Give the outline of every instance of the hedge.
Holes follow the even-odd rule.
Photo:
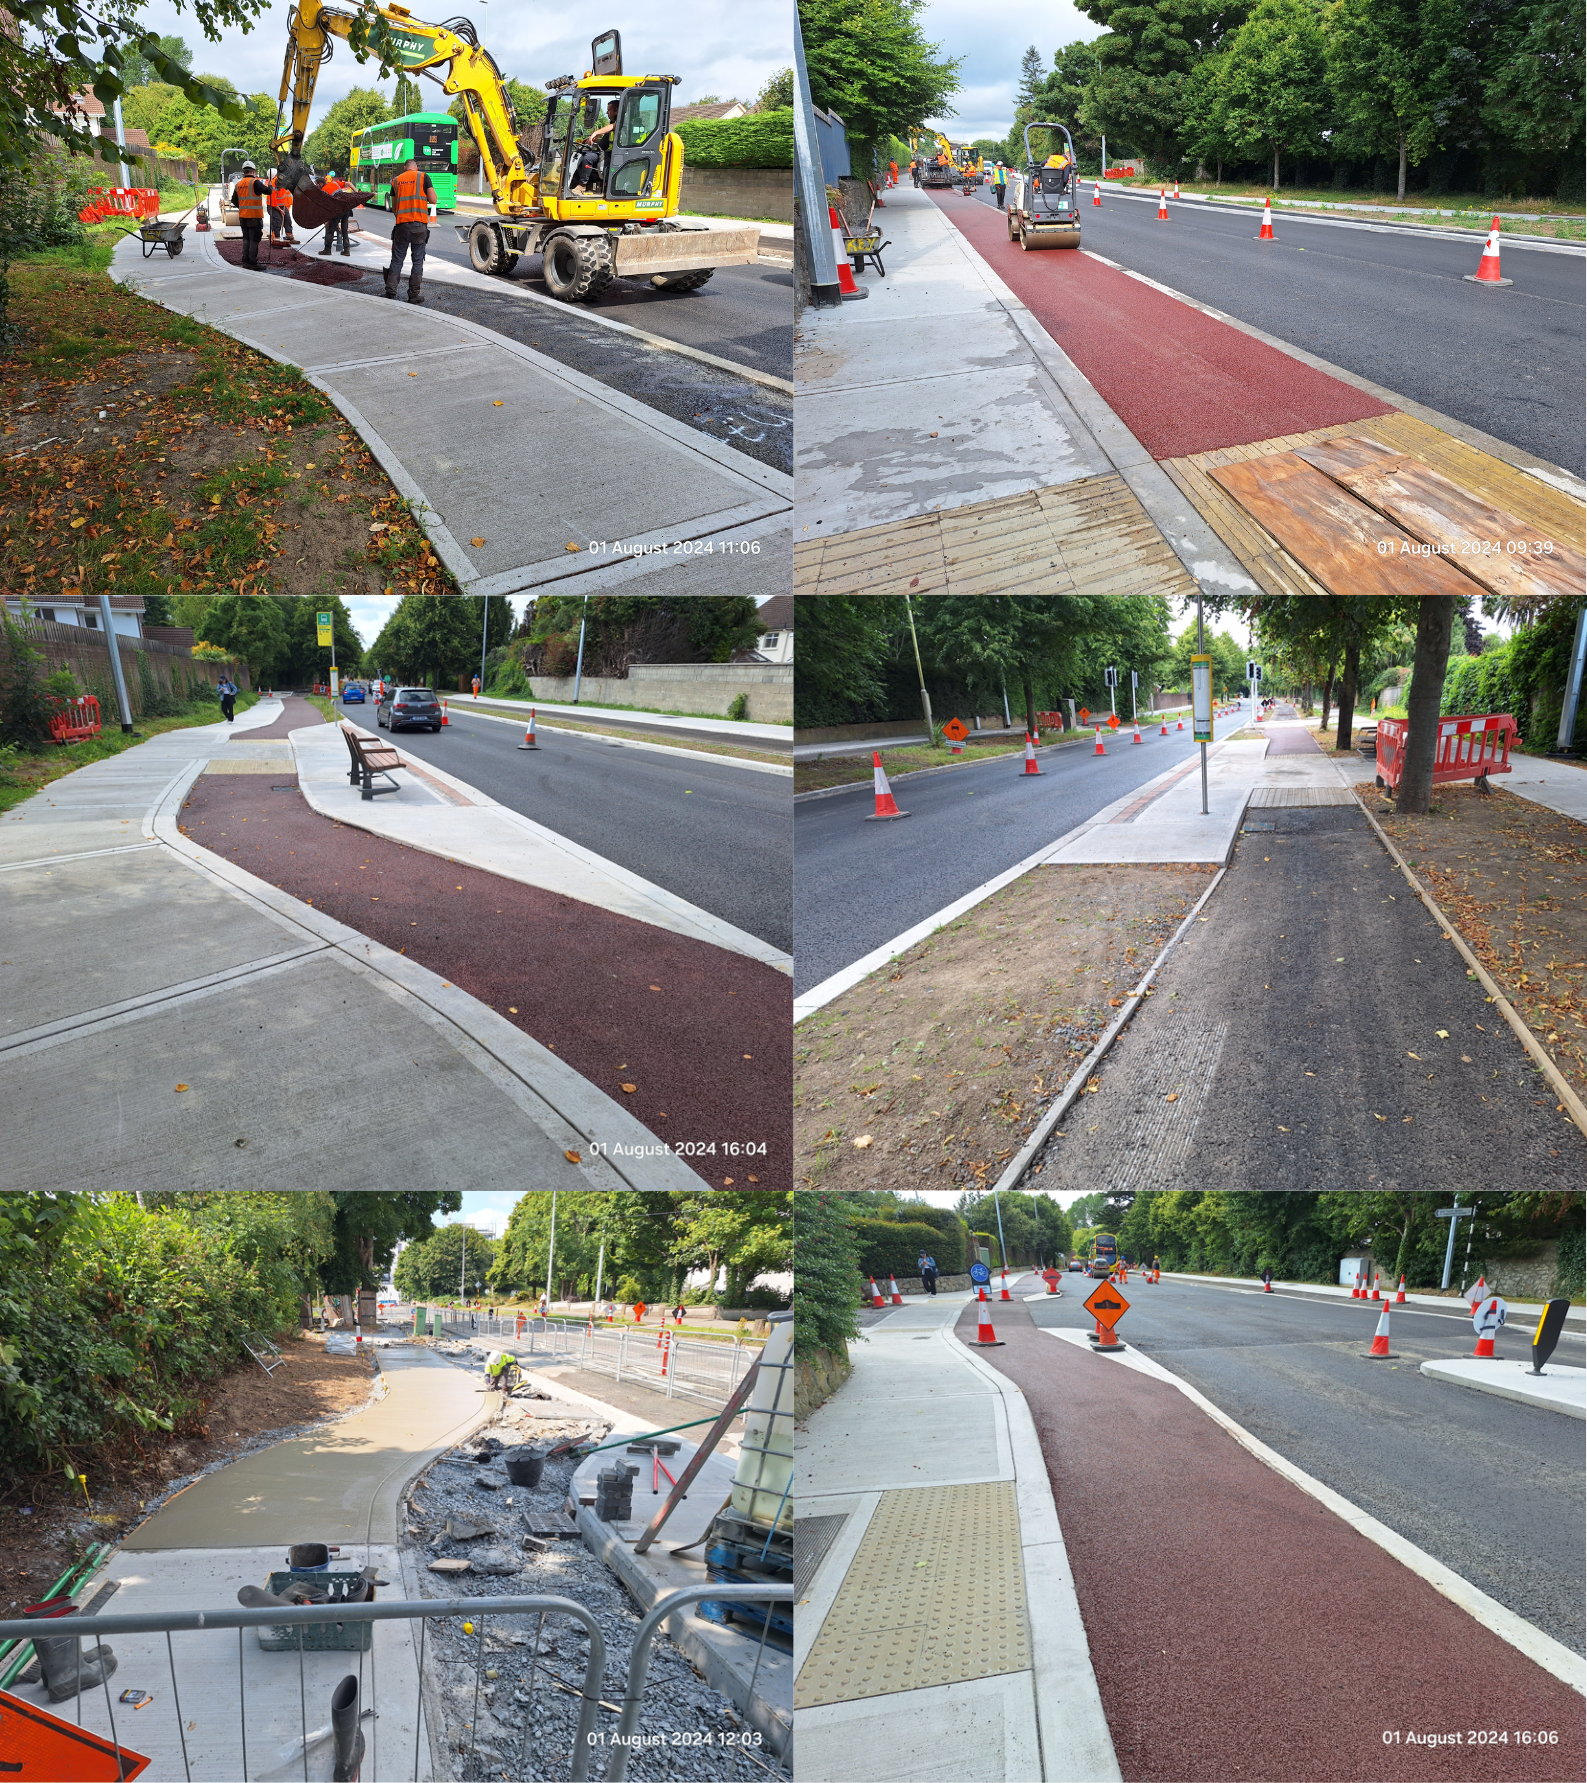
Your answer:
[[[1516,718],[1522,744],[1534,750],[1552,749],[1556,744],[1579,601],[1558,601],[1517,632],[1500,649],[1450,659],[1439,704],[1441,716],[1510,713]],[[1587,702],[1582,702],[1573,739],[1578,743],[1587,740]],[[1407,673],[1399,704],[1408,701],[1410,677]]]
[[[847,1342],[857,1335],[854,1277],[859,1266],[856,1238],[843,1206],[829,1193],[814,1191],[797,1195],[794,1219],[793,1272],[798,1289],[794,1297],[796,1352],[809,1359],[819,1349],[847,1356]]]
[[[929,1250],[937,1259],[940,1272],[945,1275],[963,1273],[966,1267],[966,1225],[951,1209],[934,1207],[923,1203],[912,1203],[906,1207],[890,1210],[879,1216],[895,1224],[927,1225],[936,1229],[936,1240]]]
[[[793,112],[791,108],[753,114],[737,119],[707,120],[685,120],[674,127],[685,145],[685,167],[791,169],[793,165]]]
[[[938,1254],[941,1235],[934,1226],[921,1222],[861,1218],[851,1221],[859,1249],[859,1274],[867,1279],[874,1275],[884,1286],[887,1276],[913,1277],[918,1275],[918,1258],[923,1252],[937,1256],[940,1268],[944,1259]],[[961,1271],[943,1269],[942,1273],[953,1274]]]

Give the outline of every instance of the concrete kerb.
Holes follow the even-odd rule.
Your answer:
[[[637,708],[579,705],[491,695],[486,693],[476,703],[470,695],[468,708],[493,706],[510,709],[525,714],[532,708],[538,713],[569,718],[588,718],[596,721],[719,736],[725,740],[746,738],[780,744],[792,744],[793,727],[789,726],[702,716],[697,717],[648,712]]]
[[[1164,1281],[1183,1281],[1233,1289],[1260,1291],[1264,1285],[1259,1277],[1217,1276],[1163,1269]],[[1274,1291],[1338,1301],[1349,1301],[1352,1297],[1349,1287],[1326,1284],[1274,1280]],[[1453,1314],[1461,1314],[1461,1309],[1470,1310],[1462,1298],[1407,1291],[1406,1305]],[[1543,1303],[1508,1301],[1507,1306],[1512,1313],[1542,1316]],[[1572,1306],[1567,1313],[1567,1322],[1575,1320],[1578,1334],[1587,1329],[1587,1309]]]
[[[794,802],[799,803],[861,791],[872,792],[872,782],[859,780],[836,787],[814,789],[794,795]],[[946,774],[970,763],[950,763],[889,774],[889,783],[909,781],[918,778]],[[1061,750],[1092,746],[1092,738],[1087,736],[1050,744],[1038,744],[1035,751],[1038,756],[1050,754]],[[1012,744],[1007,759],[1012,759],[1019,745]],[[879,749],[886,745],[879,743],[863,746],[867,748]],[[927,739],[911,740],[917,745]]]
[[[703,757],[708,761],[722,762],[737,767],[776,774],[792,778],[794,771],[792,766],[706,751],[686,749],[640,738],[620,738],[580,731],[573,725],[542,722],[537,717],[537,728],[554,733],[586,738],[604,745],[640,749],[697,762]],[[524,727],[525,719],[471,705],[459,708],[470,715],[511,725],[516,730]]]
[[[1421,1375],[1524,1403],[1542,1407],[1587,1422],[1587,1369],[1548,1363],[1542,1374],[1534,1375],[1526,1363],[1506,1358],[1459,1358],[1424,1361],[1420,1366]]]
[[[508,594],[571,578],[621,581],[650,567],[651,556],[687,542],[728,537],[749,539],[786,524],[794,480],[540,353],[464,318],[426,311],[431,324],[508,354],[614,418],[640,428],[709,463],[743,497],[733,505],[682,523],[621,540],[620,555],[596,560],[586,550],[486,575],[464,552],[417,481],[354,403],[331,388],[323,375],[353,360],[306,368],[283,347],[248,341],[250,348],[297,370],[338,409],[363,438],[434,544],[441,561],[466,592]],[[227,290],[238,273],[222,258],[211,234],[200,244],[209,272],[194,267],[145,279],[130,255],[130,239],[118,246],[109,276],[179,314],[191,314],[168,299],[163,287],[214,278]],[[385,301],[356,291],[312,296],[292,290],[264,308],[199,319],[229,334],[235,322],[292,310],[306,312],[326,302],[378,305]],[[412,355],[386,355],[392,361]]]
[[[581,1163],[570,1166],[594,1187],[683,1189],[699,1180],[693,1171],[661,1146],[652,1133],[593,1084],[494,1011],[424,967],[283,892],[189,840],[177,826],[182,799],[206,766],[202,760],[189,763],[156,801],[146,832],[289,931],[336,950],[342,964],[361,974],[448,1038],[561,1149],[580,1152]],[[626,1154],[642,1162],[618,1162]]]
[[[466,797],[477,814],[471,821],[454,806],[431,804],[405,807],[364,800],[348,782],[340,725],[318,725],[295,730],[288,738],[298,765],[299,789],[309,807],[321,815],[434,855],[584,902],[759,961],[787,974],[793,970],[790,955],[505,806],[445,770],[427,762],[412,765]],[[496,834],[482,834],[487,823]]]
[[[1189,1383],[1127,1344],[1121,1353],[1097,1357],[1100,1362],[1126,1366],[1169,1385],[1196,1404],[1258,1460],[1298,1487],[1499,1637],[1570,1688],[1587,1696],[1581,1657],[1434,1558],[1257,1439]],[[1045,1328],[1049,1335],[1093,1355],[1087,1333],[1081,1330]]]
[[[1030,1408],[1021,1389],[959,1341],[951,1324],[938,1333],[942,1341],[954,1345],[1000,1395],[1013,1458],[1043,1777],[1055,1783],[1119,1783],[1122,1775],[1100,1696],[1051,1483]]]

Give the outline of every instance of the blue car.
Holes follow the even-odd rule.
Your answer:
[[[364,688],[357,684],[348,684],[344,689],[342,703],[365,703],[366,697]]]

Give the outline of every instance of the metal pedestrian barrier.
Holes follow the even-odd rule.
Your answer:
[[[425,1637],[429,1621],[465,1618],[474,1628],[475,1659],[469,1753],[475,1753],[488,1621],[494,1618],[537,1617],[529,1647],[531,1668],[519,1750],[503,1774],[515,1779],[546,1773],[545,1755],[531,1752],[536,1686],[543,1671],[548,1684],[579,1698],[577,1727],[567,1772],[569,1783],[591,1783],[592,1778],[622,1779],[638,1727],[653,1641],[667,1618],[699,1599],[792,1603],[793,1587],[787,1583],[694,1586],[668,1594],[642,1619],[631,1652],[621,1708],[601,1696],[607,1661],[606,1641],[592,1612],[572,1599],[550,1595],[475,1597],[293,1607],[233,1608],[94,1615],[51,1620],[0,1619],[0,1643],[74,1639],[81,1669],[95,1669],[82,1655],[82,1643],[120,1634],[164,1634],[171,1695],[186,1782],[195,1778],[188,1737],[197,1723],[185,1720],[172,1634],[237,1629],[237,1768],[227,1773],[245,1779],[259,1774],[261,1738],[269,1750],[263,1763],[271,1776],[287,1776],[285,1765],[301,1759],[301,1775],[308,1783],[310,1750],[327,1739],[357,1732],[364,1689],[365,1650],[356,1644],[356,1691],[344,1679],[334,1690],[331,1726],[311,1729],[304,1653],[324,1649],[326,1626],[404,1620],[421,1622],[415,1658],[421,1687],[410,1767],[414,1783],[434,1773],[422,1758],[425,1723]],[[255,1724],[250,1761],[244,1630],[298,1628],[299,1711],[296,1730]],[[573,1686],[542,1660],[541,1636],[547,1616],[568,1617],[585,1632],[590,1646],[580,1682]],[[361,1774],[363,1783],[410,1776],[407,1752],[380,1751],[377,1707]],[[98,1677],[111,1732],[96,1743],[126,1776],[134,1747],[119,1738],[132,1718],[124,1709],[119,1728],[108,1677]],[[0,1769],[7,1768],[8,1723],[19,1723],[42,1705],[0,1693]],[[374,1643],[368,1649],[370,1699],[378,1702]],[[607,1734],[596,1725],[601,1714],[618,1715],[616,1730]],[[284,1733],[298,1736],[287,1754],[275,1750]],[[603,1747],[613,1753],[602,1773],[593,1767]],[[188,1713],[212,1713],[212,1699],[197,1709],[190,1693]],[[83,1725],[83,1694],[75,1697],[77,1726]],[[208,1758],[199,1779],[219,1775]],[[117,1692],[117,1701],[144,1694]],[[50,1712],[65,1719],[64,1703]]]

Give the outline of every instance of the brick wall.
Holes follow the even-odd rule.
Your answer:
[[[136,638],[117,633],[116,639],[133,718],[143,715],[150,701],[162,697],[185,699],[199,696],[205,688],[213,688],[231,664],[194,659],[188,650],[147,638]],[[36,619],[21,626],[29,641],[45,655],[44,674],[69,667],[81,688],[99,698],[102,714],[107,720],[117,715],[115,691],[104,631]],[[247,687],[247,670],[240,665],[230,668],[238,687]]]

